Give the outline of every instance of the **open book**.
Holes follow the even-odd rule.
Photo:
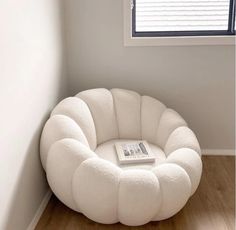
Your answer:
[[[135,141],[123,142],[115,143],[115,145],[118,157],[120,164],[139,163],[155,162],[155,158],[149,147],[148,143],[146,141],[140,140],[142,141]]]

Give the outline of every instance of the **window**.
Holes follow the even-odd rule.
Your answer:
[[[133,0],[131,4],[132,30],[132,37],[158,37],[181,36],[212,36],[235,35],[235,0]]]

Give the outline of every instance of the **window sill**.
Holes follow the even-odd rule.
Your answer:
[[[125,36],[124,39],[124,46],[193,46],[200,45],[198,46],[207,45],[235,45],[235,36],[204,36],[174,37],[137,37]]]

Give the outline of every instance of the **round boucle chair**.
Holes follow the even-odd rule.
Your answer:
[[[41,160],[47,175],[47,179],[52,190],[63,203],[72,209],[85,215],[89,218],[97,222],[108,224],[119,222],[128,225],[142,225],[150,221],[162,220],[170,217],[177,213],[184,205],[197,188],[200,180],[202,168],[201,155],[199,144],[193,132],[188,128],[186,123],[178,113],[168,108],[157,100],[148,96],[142,96],[132,91],[117,89],[92,89],[80,93],[74,97],[67,98],[60,102],[53,111],[44,128],[41,139]],[[119,165],[113,143],[124,140],[147,140],[156,158],[155,163]]]

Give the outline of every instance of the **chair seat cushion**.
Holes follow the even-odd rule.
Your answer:
[[[124,164],[120,164],[118,158],[115,146],[115,143],[126,142],[133,141],[135,140],[125,139],[113,139],[115,140],[108,141],[102,144],[101,144],[95,149],[95,153],[101,158],[105,160],[109,161],[116,165],[122,169],[126,170],[129,169],[141,169],[150,170],[156,166],[162,163],[166,160],[166,156],[162,149],[157,146],[153,144],[148,143],[151,151],[155,157],[155,162],[149,163],[140,163]]]

